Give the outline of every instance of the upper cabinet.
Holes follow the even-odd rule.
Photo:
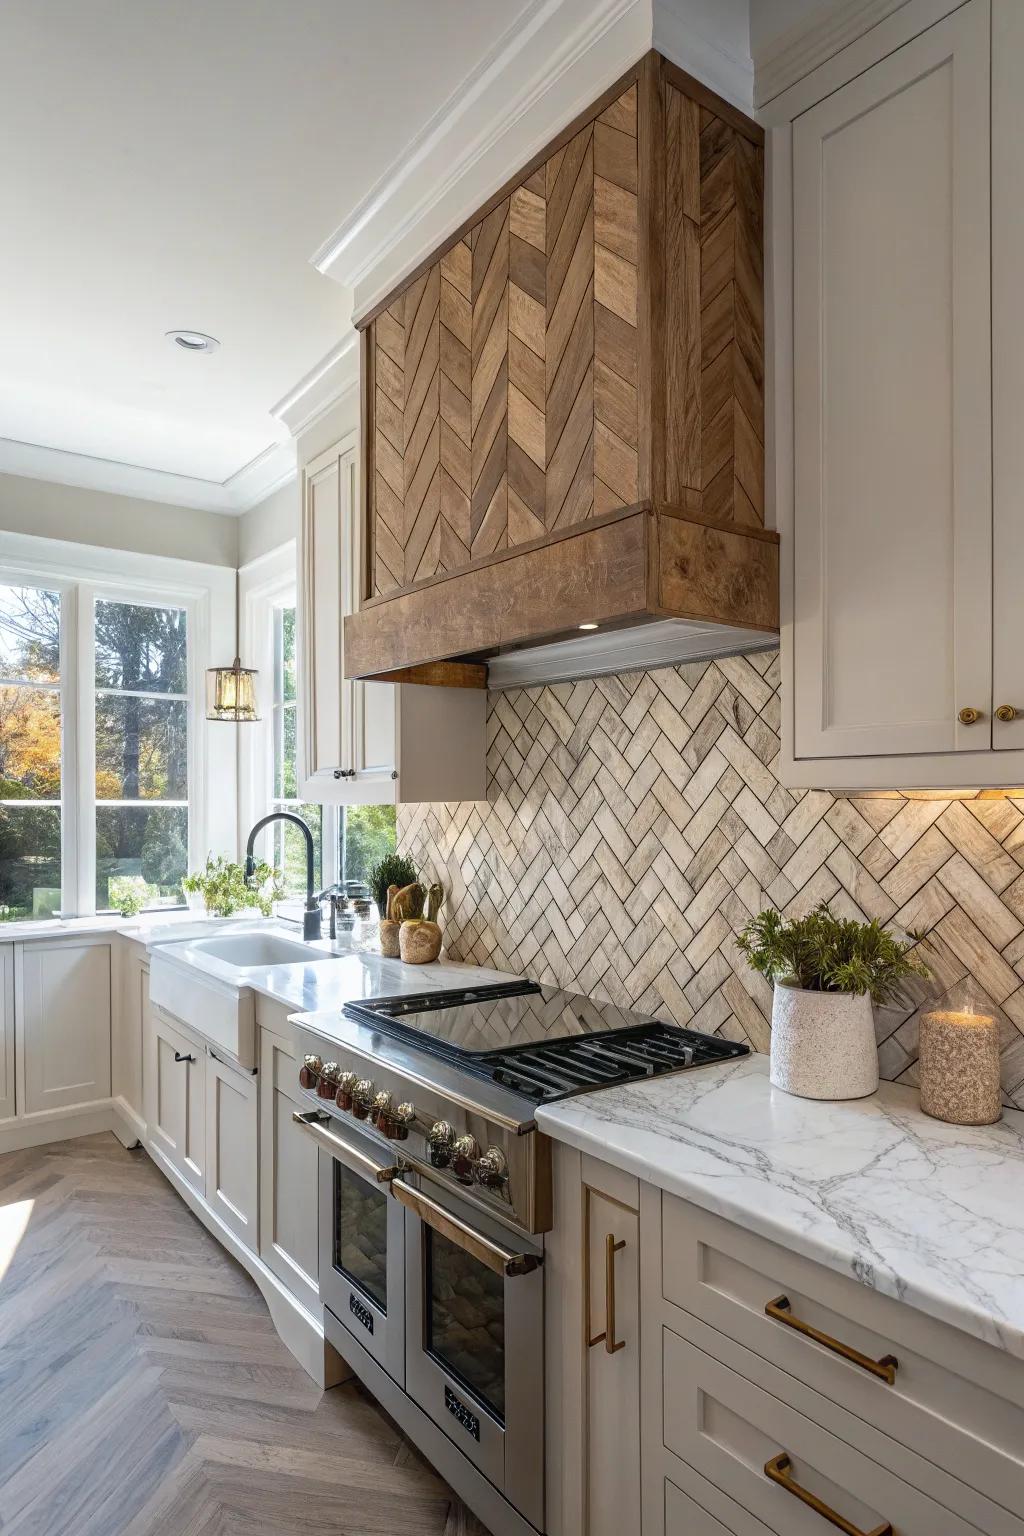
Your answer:
[[[478,678],[462,678],[479,686],[438,689],[410,682],[365,682],[345,677],[343,619],[356,605],[364,559],[357,496],[358,460],[354,433],[307,464],[303,469],[299,554],[300,797],[306,801],[355,804],[484,799],[486,792],[485,744],[486,694]]]
[[[804,107],[815,76],[792,91],[791,121],[773,131],[776,280],[779,505],[783,530],[791,504],[791,585],[784,584],[785,703],[782,773],[786,783],[833,788],[946,787],[1024,782],[1024,624],[1018,593],[1024,557],[1022,405],[1024,374],[1018,288],[1024,240],[1018,181],[1024,134],[1018,84],[1024,57],[1024,16],[1014,0],[972,0],[865,68],[864,41],[849,51],[848,84],[836,80],[843,56],[819,72],[821,100]],[[792,464],[782,444],[792,422]],[[784,253],[791,236],[792,288]]]
[[[762,153],[760,129],[653,53],[567,131],[363,324],[363,406],[368,560],[359,613],[346,620],[347,670],[358,677],[451,657],[478,656],[568,635],[582,624],[604,626],[670,617],[770,631],[777,627],[777,540],[763,525]]]

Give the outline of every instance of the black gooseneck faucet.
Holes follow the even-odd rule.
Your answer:
[[[306,846],[306,872],[307,884],[306,901],[303,916],[303,940],[308,941],[321,939],[321,909],[314,893],[314,872],[315,852],[312,832],[306,821],[295,813],[279,810],[263,817],[252,827],[247,840],[244,872],[247,884],[252,880],[255,867],[254,848],[255,840],[263,829],[275,821],[284,821],[295,824],[304,835]]]

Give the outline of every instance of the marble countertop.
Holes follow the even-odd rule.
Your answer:
[[[756,1055],[643,1084],[599,1092],[538,1109],[536,1122],[549,1135],[1024,1359],[1024,1112],[1008,1111],[995,1127],[952,1127],[923,1115],[912,1088],[883,1083],[877,1094],[864,1100],[827,1103],[793,1097],[770,1085],[768,1057]]]

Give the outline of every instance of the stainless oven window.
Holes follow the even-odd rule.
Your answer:
[[[424,1227],[427,1313],[426,1328],[428,1352],[502,1424],[505,1416],[505,1286],[503,1278],[437,1232]]]
[[[387,1313],[387,1241],[388,1195],[375,1188],[334,1159],[333,1166],[333,1267],[372,1299],[383,1313]]]

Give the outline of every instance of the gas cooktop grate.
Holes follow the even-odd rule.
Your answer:
[[[563,1038],[550,1042],[487,1053],[465,1062],[466,1068],[537,1102],[546,1102],[601,1087],[620,1085],[748,1054],[746,1045],[653,1021],[601,1034]]]

